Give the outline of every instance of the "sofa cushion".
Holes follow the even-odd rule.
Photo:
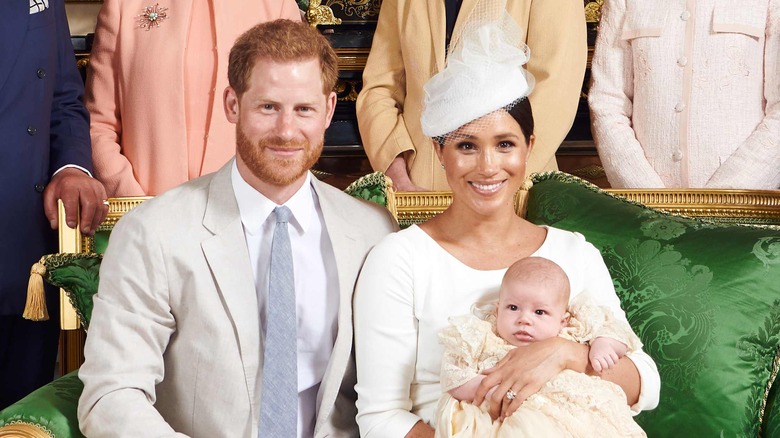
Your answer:
[[[93,304],[93,296],[97,291],[98,285],[100,264],[102,260],[102,254],[93,254],[58,253],[49,255],[43,257],[42,262],[46,268],[45,278],[47,282],[64,290],[83,325],[86,330],[90,321]]]
[[[780,230],[767,227],[723,225],[668,214],[613,196],[582,180],[561,172],[535,174],[529,196],[527,218],[532,222],[580,232],[601,251],[628,319],[658,367],[662,381],[660,405],[654,410],[641,413],[636,419],[650,437],[677,436],[702,437],[725,436],[758,436],[769,389],[775,376],[773,372],[780,339]]]
[[[362,199],[376,203],[382,206],[387,206],[388,202],[389,185],[388,178],[384,173],[378,171],[363,176],[351,183],[344,191],[346,193],[356,198]]]
[[[76,370],[34,391],[21,400],[10,406],[0,412],[0,427],[12,424],[23,424],[32,425],[44,430],[52,437],[83,437],[79,429],[77,419],[77,403],[84,386],[79,378]]]

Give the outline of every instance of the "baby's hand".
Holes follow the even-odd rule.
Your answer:
[[[617,362],[622,357],[627,353],[627,346],[623,343],[614,339],[606,337],[598,337],[591,342],[589,354],[589,358],[592,367],[596,372],[600,373],[605,370],[612,368]]]

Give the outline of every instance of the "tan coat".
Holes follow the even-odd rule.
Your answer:
[[[371,51],[363,75],[363,89],[357,100],[357,116],[364,148],[375,170],[385,171],[396,156],[408,151],[407,167],[413,182],[422,187],[440,190],[448,188],[444,172],[437,159],[430,139],[423,134],[420,123],[423,99],[423,86],[427,80],[445,67],[445,8],[443,0],[383,0]],[[531,48],[531,60],[526,66],[536,79],[536,86],[530,97],[535,121],[536,146],[528,163],[528,172],[556,169],[555,152],[572,125],[580,94],[587,57],[586,31],[582,0],[508,0],[507,9],[523,30],[526,43]],[[464,0],[453,33],[457,33],[478,0]]]
[[[79,426],[86,436],[147,437],[175,436],[257,438],[262,381],[263,358],[257,294],[239,210],[231,184],[231,161],[217,173],[191,181],[147,202],[124,216],[114,229],[100,271],[101,278],[85,350],[85,362],[78,373],[85,386],[79,402]],[[317,397],[317,417],[313,437],[357,436],[352,316],[352,292],[365,257],[375,243],[397,227],[385,208],[354,199],[331,186],[312,178],[335,257],[339,292],[338,329],[333,351]]]
[[[184,73],[185,53],[189,29],[192,1],[159,2],[161,7],[168,7],[167,17],[159,26],[148,31],[139,27],[138,16],[146,6],[155,4],[147,0],[105,0],[99,14],[94,46],[91,52],[85,102],[91,117],[90,127],[95,175],[105,186],[109,196],[157,195],[189,179]],[[224,118],[222,92],[227,86],[228,55],[236,37],[258,23],[279,18],[300,19],[300,13],[294,0],[237,0],[225,1],[213,0],[216,35],[216,81],[208,138],[204,154],[201,175],[216,171],[235,154],[235,127]]]

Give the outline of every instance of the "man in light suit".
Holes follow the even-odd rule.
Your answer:
[[[52,312],[50,320],[41,323],[22,319],[30,268],[42,255],[57,251],[57,236],[53,229],[57,227],[57,199],[64,200],[69,224],[75,226],[79,205],[81,209],[82,232],[91,234],[109,211],[102,202],[105,198],[104,187],[87,173],[91,168],[88,116],[82,102],[83,85],[77,70],[62,0],[17,0],[3,3],[0,19],[0,206],[0,336],[0,410],[53,379],[59,333],[59,312]],[[51,288],[46,291],[48,308],[58,309],[59,297],[57,289]]]
[[[264,362],[264,349],[270,334],[269,265],[277,205],[291,209],[289,227],[294,273],[297,334],[298,437],[356,436],[351,295],[366,253],[380,238],[398,228],[385,209],[352,198],[312,177],[308,170],[319,157],[336,102],[337,56],[326,40],[316,29],[284,19],[257,25],[238,39],[231,52],[228,72],[230,85],[222,96],[228,121],[236,124],[237,156],[216,173],[188,182],[149,201],[124,216],[114,229],[103,260],[81,375],[85,385],[79,404],[79,424],[86,436],[156,436],[251,437],[272,435],[259,420],[264,404],[277,402],[267,397],[262,375],[274,364]]]

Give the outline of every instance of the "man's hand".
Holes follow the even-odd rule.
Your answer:
[[[76,227],[79,205],[81,209],[80,226],[82,233],[92,235],[108,213],[108,205],[104,202],[107,198],[105,190],[102,184],[82,171],[76,168],[65,168],[54,175],[43,193],[44,210],[52,229],[56,229],[58,225],[58,214],[57,199],[63,200],[66,217],[66,222],[71,228]]]
[[[396,191],[426,191],[427,189],[415,185],[411,180],[408,173],[405,160],[402,155],[398,155],[391,163],[385,173],[392,180],[394,189]]]

